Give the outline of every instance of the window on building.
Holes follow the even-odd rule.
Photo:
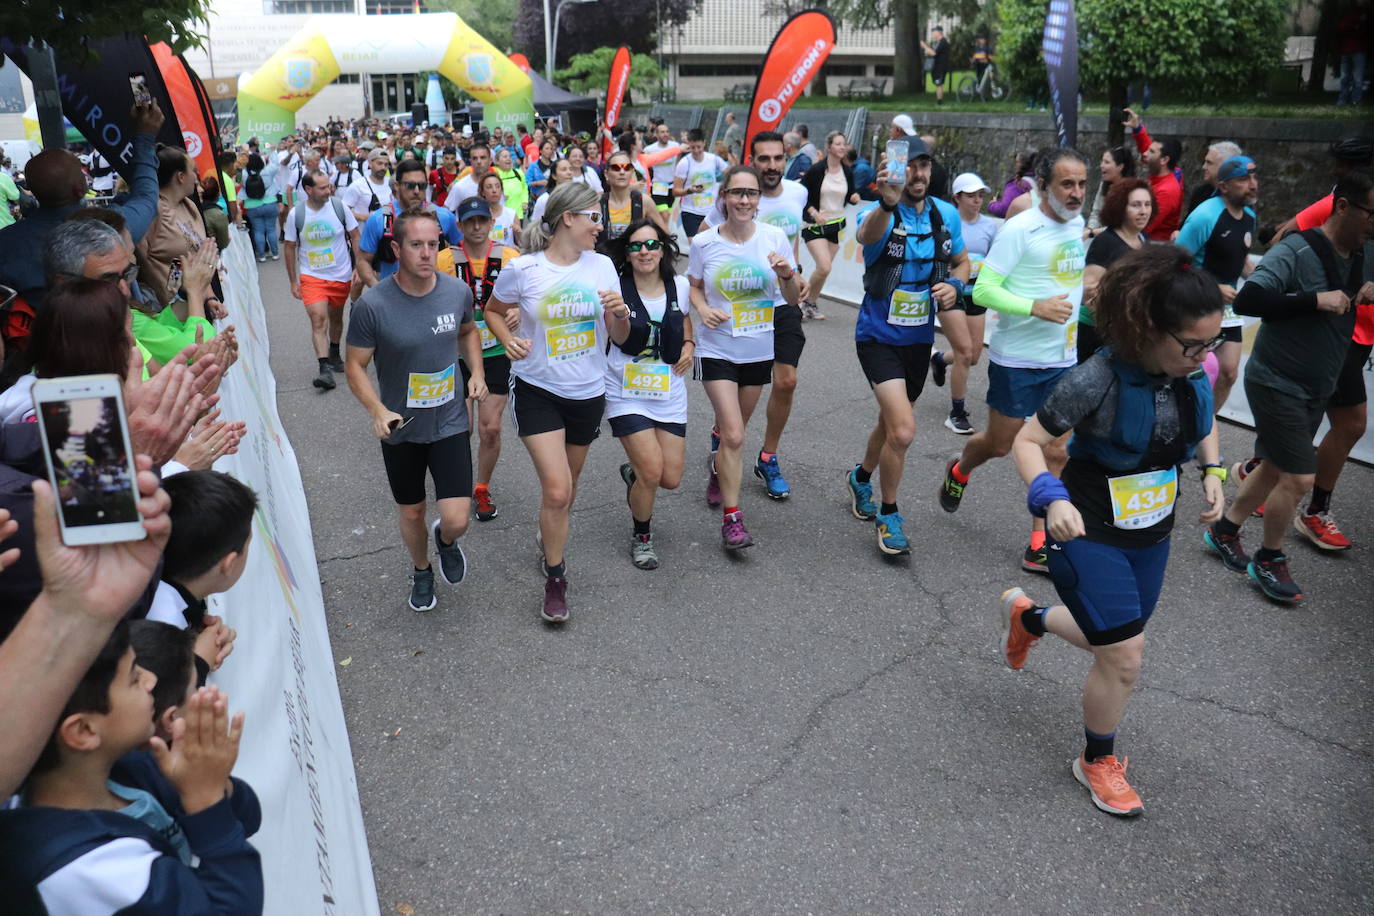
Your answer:
[[[370,75],[371,103],[374,112],[385,113],[408,112],[412,104],[423,99],[423,91],[419,77],[414,74],[374,74]]]
[[[424,0],[365,0],[365,9],[367,14],[374,15],[405,14],[430,12]]]
[[[833,77],[863,77],[867,75],[865,64],[828,64],[826,67],[826,74]]]
[[[890,64],[874,64],[874,75],[877,77],[892,76],[894,73],[894,67]]]
[[[340,73],[333,81],[334,84],[361,84],[361,75],[356,73],[350,74],[346,74]]]
[[[678,77],[756,77],[759,72],[759,65],[755,63],[681,63],[678,67]]]
[[[312,13],[317,14],[353,14],[357,12],[356,0],[263,0],[263,15]]]

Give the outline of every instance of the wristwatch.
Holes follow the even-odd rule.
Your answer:
[[[1201,478],[1204,479],[1208,476],[1213,476],[1218,478],[1220,482],[1224,484],[1228,478],[1228,472],[1227,468],[1219,464],[1205,464],[1200,466]]]
[[[884,201],[880,201],[880,207],[886,212],[891,213],[896,212],[898,204],[894,203],[890,206]]]

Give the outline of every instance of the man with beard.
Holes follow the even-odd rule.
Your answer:
[[[485,142],[474,142],[469,151],[469,160],[471,167],[470,172],[453,183],[444,199],[435,198],[435,203],[440,203],[448,209],[456,213],[461,203],[468,198],[480,196],[479,188],[482,177],[491,169],[492,161],[491,151]],[[502,201],[504,204],[505,198],[503,193]]]
[[[1002,313],[989,343],[988,427],[970,437],[960,457],[949,459],[938,499],[948,513],[958,509],[972,471],[992,458],[1006,456],[1027,417],[1034,416],[1062,374],[1077,362],[1077,313],[1082,298],[1085,257],[1082,209],[1086,195],[1087,167],[1085,158],[1073,148],[1052,147],[1041,150],[1037,156],[1035,178],[1041,203],[1006,221],[984,260],[973,295],[975,304]],[[1022,566],[1027,571],[1047,573],[1044,519],[1035,518]],[[1050,472],[1058,476],[1067,462],[1067,434],[1044,449]]]
[[[860,214],[856,239],[862,245],[865,265],[864,294],[856,324],[855,337],[858,360],[879,404],[879,419],[868,439],[862,460],[847,476],[852,512],[858,519],[875,521],[878,549],[886,556],[906,555],[911,552],[896,501],[907,453],[915,434],[914,406],[926,379],[934,333],[934,311],[953,308],[964,291],[969,269],[958,212],[952,205],[926,195],[931,175],[931,156],[921,139],[910,140],[906,184],[891,183],[886,168],[877,175],[880,201]],[[874,505],[871,477],[876,471],[880,474],[881,505]]]
[[[1233,310],[1233,303],[1242,279],[1254,270],[1248,258],[1256,229],[1256,215],[1253,208],[1259,195],[1255,161],[1243,155],[1235,155],[1222,162],[1216,170],[1217,195],[1205,200],[1187,217],[1176,243],[1193,255],[1193,267],[1206,271],[1220,286],[1225,305],[1222,324],[1225,341],[1217,352],[1219,371],[1214,386],[1214,410],[1220,411],[1238,377],[1242,344],[1242,318]]]

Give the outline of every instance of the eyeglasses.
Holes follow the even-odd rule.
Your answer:
[[[754,188],[732,188],[723,192],[728,196],[744,199],[755,199],[761,197],[761,190]]]
[[[1225,333],[1221,334],[1205,342],[1191,342],[1183,340],[1172,332],[1168,332],[1173,339],[1181,346],[1184,357],[1192,359],[1203,356],[1216,350],[1225,342]]]
[[[135,280],[139,272],[139,266],[136,262],[129,264],[122,272],[108,272],[100,275],[94,279],[113,283],[117,283],[123,280],[132,284]]]
[[[1374,208],[1366,207],[1352,200],[1346,199],[1348,204],[1364,212],[1367,217],[1374,216]]]
[[[425,190],[428,186],[426,182],[417,182],[405,181],[400,183],[401,187],[407,190],[416,191],[420,191]]]
[[[633,171],[633,165],[629,163],[608,163],[605,167],[608,171],[615,172],[628,172]]]
[[[661,241],[657,239],[651,239],[647,240],[630,242],[625,246],[628,253],[637,253],[641,251],[659,251],[663,246]]]

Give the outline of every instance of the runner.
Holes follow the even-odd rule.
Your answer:
[[[1049,570],[1063,605],[1038,606],[1018,587],[1003,593],[999,609],[1002,652],[1010,668],[1020,671],[1038,640],[1049,632],[1094,655],[1082,695],[1085,748],[1072,764],[1072,773],[1101,811],[1129,818],[1143,813],[1143,802],[1126,780],[1127,758],[1115,756],[1114,738],[1141,668],[1145,628],[1160,597],[1179,487],[1177,466],[1196,454],[1201,464],[1206,523],[1219,518],[1225,503],[1209,381],[1199,369],[1208,351],[1220,344],[1221,297],[1212,278],[1190,268],[1187,255],[1174,246],[1149,246],[1123,257],[1101,281],[1097,301],[1098,329],[1109,347],[1067,373],[1016,437],[1013,456],[1019,473],[1029,487],[1027,502],[1031,513],[1047,519],[1051,542]],[[1070,432],[1069,459],[1060,478],[1049,469],[1049,451]]]
[[[956,298],[956,304],[940,315],[941,330],[952,349],[948,353],[936,350],[930,356],[931,376],[937,387],[944,387],[947,368],[950,376],[951,409],[943,425],[958,435],[971,435],[974,430],[967,413],[966,402],[968,373],[979,362],[983,348],[986,308],[975,304],[969,294]],[[969,263],[968,282],[971,289],[1003,221],[982,213],[983,204],[992,189],[975,173],[963,173],[953,181],[953,198],[959,214],[960,229]]]
[[[371,414],[373,431],[379,440],[391,492],[398,507],[400,532],[413,564],[408,605],[417,612],[435,608],[434,573],[428,559],[429,535],[433,535],[442,578],[450,585],[461,584],[467,573],[467,560],[458,540],[468,528],[472,487],[469,422],[465,399],[455,396],[455,357],[461,354],[468,364],[477,367],[466,384],[466,396],[480,401],[486,398],[479,335],[473,319],[473,297],[465,285],[434,270],[441,234],[436,212],[410,210],[398,215],[394,223],[393,254],[398,272],[367,290],[355,305],[348,333],[347,380],[354,395]],[[433,480],[438,518],[426,528],[425,470]],[[375,356],[380,398],[366,371]]]
[[[1223,161],[1217,169],[1217,194],[1203,201],[1186,219],[1176,242],[1193,256],[1193,267],[1207,271],[1219,284],[1226,306],[1223,325],[1226,341],[1217,353],[1219,369],[1214,388],[1214,408],[1221,411],[1238,376],[1242,346],[1243,318],[1235,313],[1233,303],[1242,280],[1252,272],[1253,266],[1248,257],[1254,238],[1257,220],[1254,208],[1259,194],[1255,163],[1249,157],[1237,155]]]
[[[488,395],[477,407],[477,424],[479,439],[476,481],[473,491],[474,509],[479,522],[497,518],[498,511],[490,495],[490,482],[501,451],[501,421],[509,390],[510,360],[486,324],[483,309],[503,268],[519,255],[518,251],[491,238],[495,223],[487,201],[474,197],[459,203],[457,217],[462,233],[460,243],[439,252],[435,263],[436,269],[462,280],[474,296],[474,321],[478,329]],[[472,375],[465,358],[461,366],[465,388]],[[484,184],[499,185],[499,177],[489,174],[484,176]],[[507,312],[507,325],[517,319],[517,313]]]
[[[1153,192],[1149,182],[1143,178],[1126,177],[1115,180],[1099,213],[1109,228],[1094,237],[1088,248],[1084,273],[1083,300],[1078,312],[1079,327],[1078,331],[1077,362],[1084,362],[1095,353],[1101,344],[1095,325],[1093,302],[1096,287],[1108,268],[1123,256],[1148,244],[1144,230],[1153,216],[1155,207]]]
[[[1066,369],[1076,363],[1076,314],[1081,301],[1085,257],[1082,212],[1087,180],[1086,160],[1075,149],[1055,147],[1042,150],[1036,157],[1036,183],[1041,203],[1005,222],[986,258],[973,294],[976,304],[1001,312],[989,345],[988,428],[969,437],[961,455],[948,461],[938,499],[947,513],[958,509],[971,473],[988,460],[1007,455],[1026,418],[1035,414]],[[1027,571],[1047,573],[1044,520],[1036,517],[1021,566]],[[1067,458],[1062,439],[1045,450],[1051,472],[1060,473]]]
[[[810,291],[807,300],[802,303],[803,318],[825,320],[826,316],[819,311],[818,304],[839,246],[840,234],[846,225],[845,204],[857,204],[860,200],[854,185],[852,168],[844,161],[848,146],[842,132],[832,131],[827,136],[825,157],[811,166],[801,178],[801,183],[807,188],[808,196],[805,218],[808,225],[802,231],[802,238],[815,264],[809,278]]]
[[[665,214],[665,224],[674,202],[672,190],[678,157],[672,156],[650,167],[650,193],[659,210]],[[654,142],[645,146],[642,153],[647,157],[665,151],[676,145],[672,140],[671,132],[666,123],[659,122],[654,129]]]
[[[359,275],[366,286],[371,287],[396,272],[397,268],[392,241],[395,221],[401,213],[411,209],[419,209],[436,214],[441,230],[440,243],[441,249],[451,244],[461,236],[452,212],[424,200],[429,184],[424,178],[424,167],[419,159],[402,159],[396,166],[393,184],[393,198],[389,204],[370,214],[362,228],[359,249],[362,253],[356,264]]]
[[[1374,303],[1374,252],[1369,243],[1374,234],[1374,175],[1358,169],[1342,177],[1335,187],[1333,213],[1320,228],[1290,234],[1270,248],[1235,300],[1235,311],[1263,319],[1246,365],[1244,384],[1256,429],[1255,455],[1263,460],[1245,476],[1231,508],[1204,536],[1205,543],[1220,555],[1226,568],[1247,573],[1269,598],[1288,603],[1300,602],[1305,594],[1293,580],[1283,550],[1284,539],[1302,497],[1313,485],[1318,464],[1313,438],[1345,364],[1355,323],[1353,304]],[[1246,555],[1239,537],[1240,526],[1259,505],[1264,504],[1262,548],[1251,557]]]
[[[781,437],[789,419],[798,380],[799,359],[806,343],[800,308],[783,302],[776,306],[774,314],[774,363],[766,417],[767,423],[762,448],[756,459],[754,475],[763,481],[770,498],[783,499],[790,497],[790,487],[781,470],[778,455]],[[780,228],[787,236],[795,262],[799,261],[799,244],[808,192],[800,183],[782,178],[787,158],[782,135],[772,131],[760,131],[750,140],[751,162],[759,172],[762,184],[757,221]],[[713,205],[705,221],[707,227],[719,226],[726,220],[723,208]],[[718,450],[719,431],[712,429],[711,452]],[[802,299],[807,297],[806,280],[800,277]]]
[[[375,149],[368,154],[367,162],[368,170],[363,180],[354,182],[349,188],[350,194],[344,199],[361,225],[371,214],[389,204],[392,198],[392,182],[387,178],[390,165],[389,157],[385,151]]]
[[[493,171],[500,177],[504,196],[503,206],[509,206],[518,223],[527,213],[528,192],[522,172],[518,167],[510,150],[504,148],[496,154]]]
[[[323,172],[316,170],[303,175],[302,182],[306,197],[294,206],[285,224],[285,255],[292,296],[303,301],[311,325],[314,350],[318,360],[318,374],[311,384],[327,392],[337,387],[333,373],[344,371],[340,349],[345,305],[349,297],[353,272],[353,250],[358,245],[359,227],[353,213],[333,195],[333,186]]]
[[[569,516],[589,445],[597,436],[604,411],[607,331],[622,338],[628,331],[628,309],[619,292],[619,279],[609,258],[594,252],[601,220],[597,194],[584,184],[569,181],[550,194],[542,222],[531,222],[524,234],[525,253],[502,271],[486,308],[488,326],[512,361],[512,410],[518,433],[530,454],[541,484],[539,531],[541,565],[546,577],[541,617],[552,624],[568,620],[566,556]],[[522,338],[511,332],[505,315],[517,309]]]
[[[521,223],[514,208],[505,204],[501,177],[493,172],[488,172],[478,184],[479,195],[487,204],[491,214],[492,224],[488,235],[493,243],[503,246],[518,246]]]
[[[780,301],[796,306],[800,293],[800,279],[785,234],[775,227],[757,221],[761,182],[753,166],[735,166],[725,172],[718,206],[723,208],[727,222],[699,233],[691,242],[688,271],[692,303],[703,326],[698,331],[696,378],[700,378],[713,407],[720,443],[709,464],[708,505],[723,504],[722,542],[727,550],[749,547],[753,542],[744,525],[739,499],[743,434],[764,386],[770,382],[774,353],[774,309]]]
[[[644,194],[633,186],[636,176],[631,154],[623,150],[617,150],[610,155],[604,170],[607,191],[600,196],[601,219],[605,230],[598,244],[604,246],[624,233],[629,225],[647,215],[666,230],[666,223],[661,212],[655,206],[645,207]]]
[[[714,154],[704,152],[704,133],[698,128],[692,128],[688,133],[688,154],[678,160],[674,174],[672,195],[681,199],[681,220],[684,231],[689,241],[699,230],[703,221],[714,206],[720,177],[729,166],[726,162]]]
[[[492,172],[492,163],[491,152],[485,143],[475,142],[468,151],[468,157],[471,167],[469,171],[452,182],[446,194],[441,198],[436,194],[436,201],[441,201],[446,208],[456,212],[461,202],[471,197],[479,196],[479,183],[483,177]]]
[[[610,249],[620,274],[622,295],[630,310],[626,336],[618,340],[613,330],[606,365],[606,414],[613,435],[619,439],[629,460],[619,467],[625,481],[633,525],[630,552],[634,566],[644,570],[656,569],[660,563],[650,528],[657,489],[675,490],[681,482],[684,467],[688,394],[684,376],[692,366],[695,347],[690,311],[689,283],[673,269],[679,254],[670,235],[651,219],[641,217]]]
[[[562,157],[551,164],[545,186],[547,190],[539,195],[532,208],[528,222],[530,226],[542,222],[550,193],[559,185],[573,182],[575,173],[569,160]]]
[[[586,151],[581,144],[575,143],[569,148],[567,156],[574,169],[574,180],[588,184],[598,194],[603,193],[604,187],[597,170],[587,163]]]
[[[865,291],[856,324],[855,343],[860,366],[878,401],[879,418],[867,440],[863,459],[847,475],[853,515],[875,522],[879,552],[892,557],[911,553],[896,500],[909,447],[915,436],[914,406],[924,385],[934,337],[933,307],[947,315],[964,293],[969,270],[958,209],[927,194],[932,160],[924,142],[912,139],[904,184],[891,183],[886,167],[877,175],[880,202],[860,213],[856,240],[863,246]],[[881,505],[873,505],[871,476],[880,471]]]
[[[1202,169],[1202,180],[1189,197],[1186,214],[1190,215],[1206,200],[1217,194],[1218,173],[1220,165],[1229,158],[1242,156],[1242,149],[1232,141],[1219,141],[1210,145],[1205,153]]]

